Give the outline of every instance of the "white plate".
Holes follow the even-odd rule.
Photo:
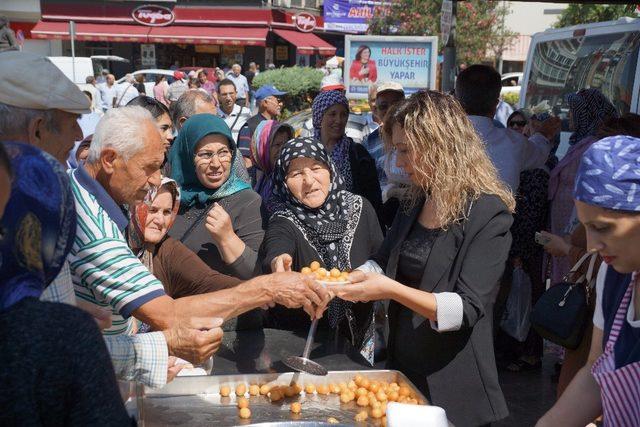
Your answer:
[[[328,281],[320,280],[316,279],[316,281],[324,286],[329,285],[345,285],[351,283],[348,281]]]

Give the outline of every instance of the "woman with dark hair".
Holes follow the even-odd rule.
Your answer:
[[[604,260],[596,280],[596,298],[591,347],[587,363],[577,374],[557,402],[538,423],[538,427],[557,426],[582,426],[588,424],[602,414],[605,426],[640,426],[640,281],[640,184],[640,139],[627,136],[614,136],[602,139],[590,146],[584,154],[577,173],[574,197],[578,217],[586,230],[587,250],[598,252]]]
[[[351,65],[349,76],[352,81],[357,81],[361,83],[375,83],[377,79],[377,70],[375,61],[371,59],[371,50],[369,46],[365,45],[361,45],[358,49],[354,60]]]
[[[4,164],[7,160],[0,154],[0,210],[2,231],[0,241],[0,336],[3,349],[0,353],[0,425],[96,425],[121,426],[134,425],[127,413],[120,396],[112,364],[101,334],[93,318],[78,308],[66,304],[42,302],[38,299],[59,273],[70,251],[75,236],[76,220],[74,200],[66,172],[57,160],[32,146],[8,142],[2,144],[11,160],[12,169],[16,171],[11,184],[9,170]]]
[[[135,77],[136,82],[134,86],[138,91],[140,95],[146,95],[146,89],[144,84],[145,80],[144,74],[140,73],[141,74],[136,74]]]
[[[153,97],[164,105],[168,107],[168,102],[166,96],[168,89],[169,84],[165,75],[160,74],[156,76],[155,83],[153,90]]]
[[[131,100],[127,105],[130,106],[139,106],[144,108],[150,112],[155,120],[156,126],[161,135],[166,151],[170,148],[174,138],[173,133],[173,125],[169,111],[165,104],[153,98],[142,95]]]

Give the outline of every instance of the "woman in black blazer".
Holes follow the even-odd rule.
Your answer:
[[[505,417],[508,411],[499,385],[493,349],[492,326],[493,306],[511,243],[510,232],[514,199],[499,178],[480,140],[459,104],[452,96],[425,90],[414,95],[387,115],[384,130],[385,143],[397,152],[397,166],[403,168],[411,178],[413,185],[404,209],[400,210],[380,250],[375,256],[351,275],[352,285],[332,286],[331,290],[342,299],[354,301],[389,300],[389,367],[401,370],[428,398],[431,404],[443,407],[449,419],[457,426],[474,426],[487,424]]]

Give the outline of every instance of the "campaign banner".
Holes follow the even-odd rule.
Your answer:
[[[329,30],[353,33],[365,33],[368,28],[368,20],[374,16],[375,7],[382,5],[383,1],[361,0],[324,0],[324,26],[325,30]]]
[[[347,97],[356,99],[367,98],[369,87],[373,84],[378,84],[391,81],[402,84],[407,95],[422,89],[436,89],[437,42],[438,38],[434,36],[424,37],[402,36],[362,36],[346,35],[345,43],[344,79]]]

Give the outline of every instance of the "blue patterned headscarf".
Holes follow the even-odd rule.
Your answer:
[[[169,155],[169,160],[171,164],[171,177],[178,183],[182,193],[181,206],[191,207],[197,203],[205,205],[210,201],[219,200],[243,190],[251,188],[250,179],[229,128],[222,118],[210,114],[195,114],[185,122],[171,148]],[[229,148],[232,152],[231,168],[228,179],[218,189],[210,189],[203,186],[196,176],[194,161],[196,146],[205,136],[212,134],[218,134],[227,137]]]
[[[617,210],[640,212],[640,139],[628,136],[614,136],[605,138],[593,144],[584,154],[577,174],[574,198],[579,201],[596,206]]]
[[[567,99],[570,113],[572,115],[574,131],[570,137],[569,144],[574,145],[585,137],[595,135],[597,131],[604,121],[612,117],[618,117],[617,111],[611,102],[597,89],[590,88],[577,91],[579,92],[568,94]]]
[[[321,126],[324,115],[328,109],[334,105],[343,105],[349,112],[349,104],[345,95],[339,90],[321,92],[314,100],[312,106],[312,122],[314,129],[314,137],[321,142]],[[346,187],[349,191],[353,191],[353,182],[349,155],[350,143],[350,139],[344,134],[342,138],[335,146],[329,154],[343,180]]]
[[[0,224],[4,232],[0,242],[0,310],[6,309],[26,297],[40,297],[43,291],[59,273],[71,248],[75,236],[76,220],[74,201],[67,174],[61,164],[51,156],[32,146],[18,143],[7,142],[3,145],[10,159],[14,177],[11,188],[11,194]]]

